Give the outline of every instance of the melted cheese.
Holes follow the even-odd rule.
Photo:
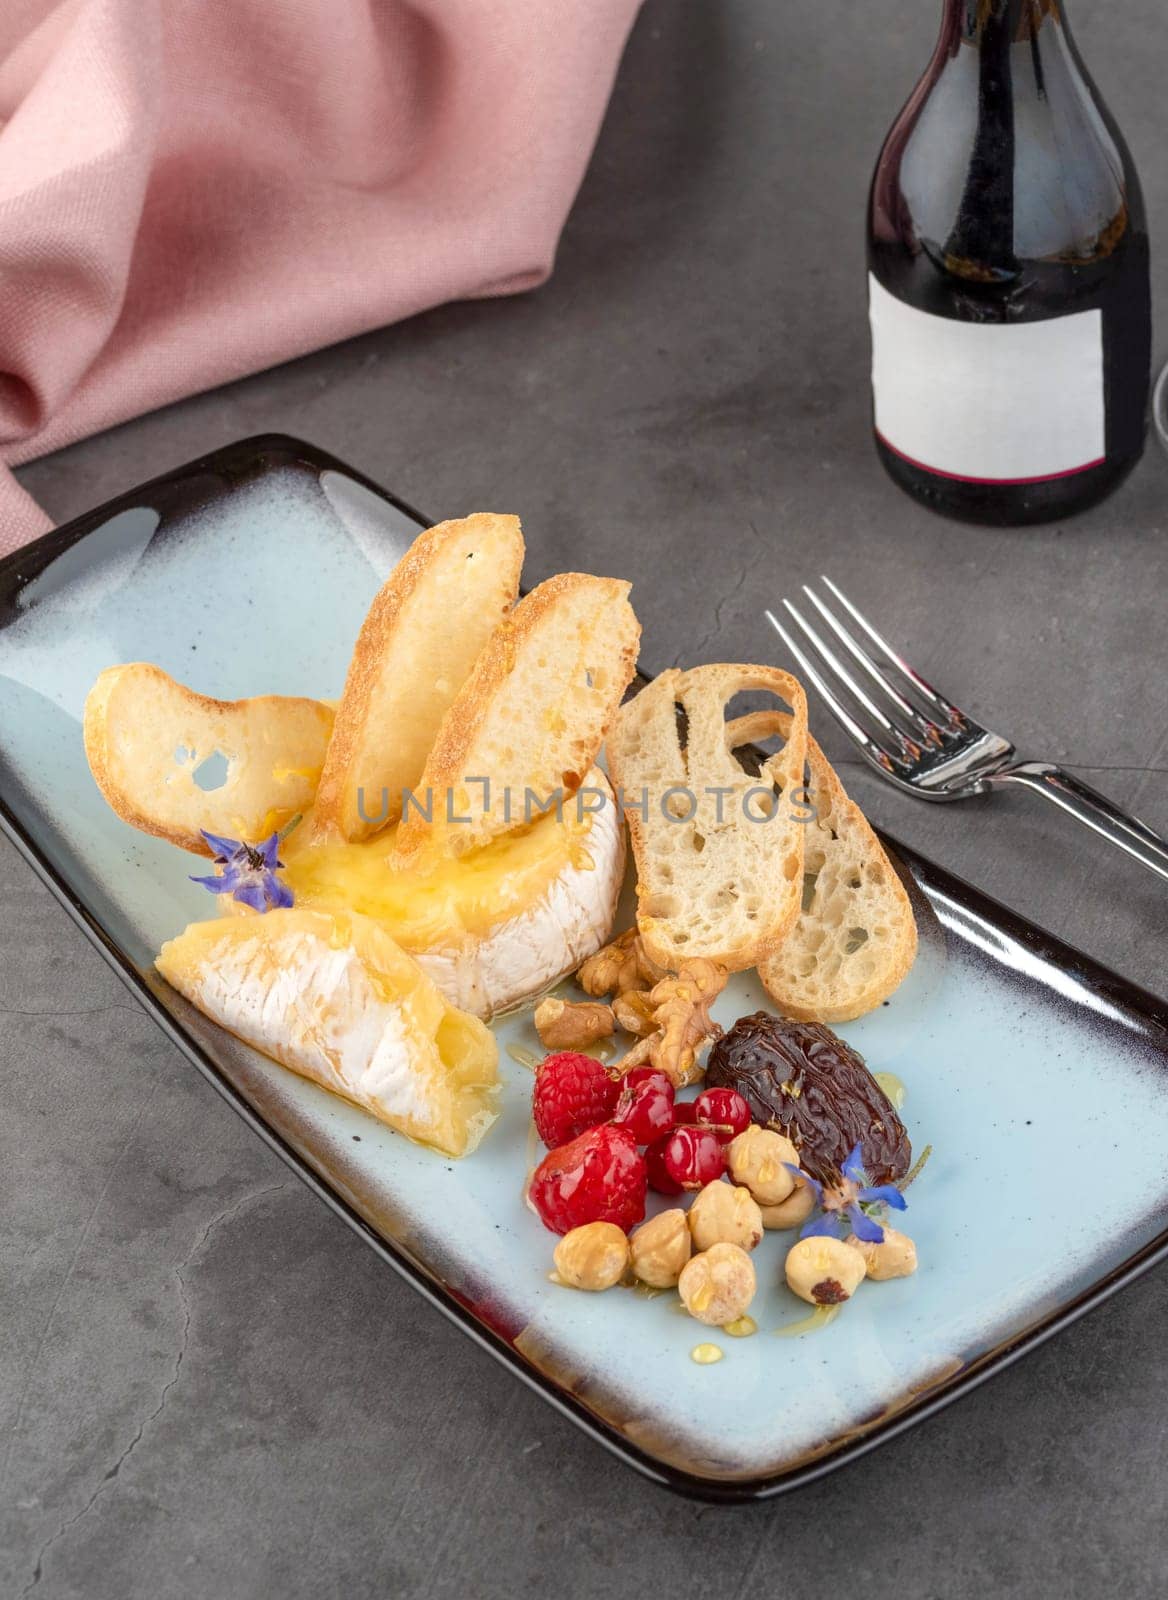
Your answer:
[[[391,862],[396,828],[388,829],[364,842],[314,842],[308,824],[296,829],[283,846],[284,876],[299,906],[329,911],[348,909],[377,919],[402,947],[414,953],[485,936],[496,925],[507,922],[545,899],[556,881],[573,868],[589,870],[595,865],[587,846],[590,818],[580,822],[566,813],[562,821],[550,813],[466,856],[413,863],[404,868]]]
[[[326,913],[341,921],[349,912],[371,919],[417,962],[453,1007],[486,1019],[548,989],[599,949],[610,933],[623,880],[625,856],[623,825],[609,789],[607,805],[578,819],[567,806],[561,819],[550,813],[464,857],[415,861],[404,868],[393,859],[394,829],[359,844],[314,840],[310,816],[280,846],[285,878],[300,909]],[[253,917],[247,908],[230,901],[223,909],[227,916]],[[608,788],[602,772],[593,768],[586,779],[591,786]]]

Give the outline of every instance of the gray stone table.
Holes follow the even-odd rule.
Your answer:
[[[901,1597],[1161,1595],[1168,1552],[1168,1274],[1158,1272],[953,1409],[821,1484],[767,1507],[703,1510],[647,1485],[587,1441],[425,1306],[290,1175],[168,1045],[9,847],[0,846],[0,1204],[0,1593],[56,1600],[304,1600],[335,1596],[852,1595]],[[1059,759],[1168,829],[1165,705],[1168,469],[1154,452],[1114,500],[1075,523],[1020,534],[972,530],[930,518],[885,482],[869,445],[861,220],[870,165],[887,124],[931,46],[939,0],[650,0],[633,37],[602,138],[549,285],[527,298],[444,309],[152,416],[27,468],[22,479],[62,519],[218,443],[277,428],[325,445],[438,517],[485,506],[523,514],[534,576],[577,565],[633,579],[649,664],[766,655],[762,605],[822,569],[844,579],[931,674],[1033,752]],[[1024,796],[953,813],[903,801],[855,768],[821,714],[817,728],[876,820],[1143,984],[1164,989],[1165,888]],[[1080,6],[1080,40],[1142,166],[1155,236],[1168,224],[1168,43],[1160,0],[1121,0]],[[1068,1160],[1067,1212],[1107,1204],[1090,1125]]]

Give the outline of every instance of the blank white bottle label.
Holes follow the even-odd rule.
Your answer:
[[[882,440],[896,454],[939,475],[975,482],[1004,483],[1032,482],[1069,475],[1099,464],[1106,457],[1102,314],[1098,309],[1037,322],[1010,324],[967,323],[925,313],[896,299],[869,273],[875,427]]]

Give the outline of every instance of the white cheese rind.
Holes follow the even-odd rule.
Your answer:
[[[450,1003],[485,1020],[547,990],[603,946],[611,932],[625,872],[625,843],[623,823],[610,790],[607,804],[594,814],[584,843],[591,866],[569,865],[555,878],[542,898],[527,910],[491,928],[484,937],[413,952],[414,957]],[[587,780],[590,785],[608,785],[597,770]]]
[[[274,966],[259,940],[225,940],[211,947],[200,970],[198,987],[187,994],[205,1013],[256,1048],[389,1121],[409,1121],[424,1129],[435,1121],[430,1074],[419,1072],[402,1006],[377,994],[352,947],[331,948],[322,938],[299,935],[280,950],[280,963]]]

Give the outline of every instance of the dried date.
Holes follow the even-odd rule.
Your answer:
[[[784,1133],[799,1149],[801,1166],[822,1183],[837,1182],[841,1165],[857,1142],[861,1147],[865,1171],[871,1184],[893,1182],[907,1173],[912,1159],[910,1142],[902,1121],[858,1054],[823,1024],[791,1021],[760,1012],[741,1018],[712,1049],[706,1069],[706,1085],[734,1088],[745,1098],[756,1121]]]

